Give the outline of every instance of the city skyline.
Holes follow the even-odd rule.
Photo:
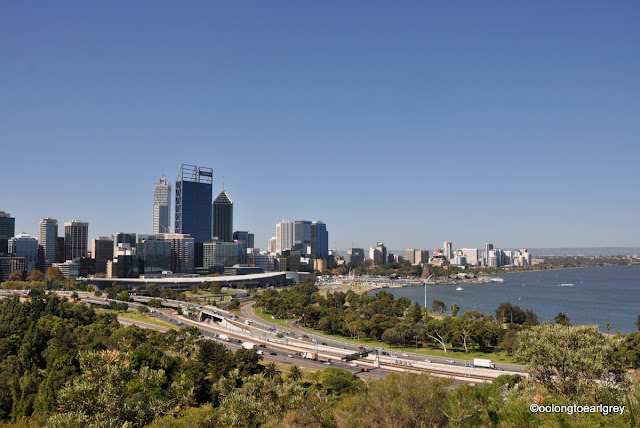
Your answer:
[[[213,195],[221,193],[223,178],[234,199],[234,229],[254,232],[256,245],[264,250],[278,220],[320,218],[330,227],[329,248],[371,247],[382,241],[390,249],[416,248],[433,249],[450,240],[456,248],[481,248],[489,241],[502,248],[639,246],[637,170],[639,124],[640,60],[633,53],[640,32],[634,20],[640,10],[638,4],[475,4],[359,5],[209,4],[174,7],[152,3],[126,4],[117,2],[111,5],[8,4],[0,29],[7,66],[0,73],[6,88],[0,108],[4,176],[20,178],[0,188],[0,209],[15,218],[15,232],[37,237],[39,221],[50,216],[62,224],[77,218],[89,223],[89,239],[121,232],[152,233],[152,187],[164,171],[172,189],[181,163],[213,167]],[[118,169],[126,157],[134,168]]]

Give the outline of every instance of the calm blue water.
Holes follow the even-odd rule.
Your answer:
[[[611,324],[611,333],[618,331],[624,334],[637,330],[635,323],[640,312],[640,266],[605,266],[599,267],[504,274],[496,276],[504,279],[505,283],[459,284],[464,290],[456,292],[457,285],[437,285],[429,284],[427,288],[427,300],[429,307],[434,299],[443,300],[449,307],[456,302],[460,307],[459,315],[470,309],[495,316],[495,311],[501,302],[510,302],[524,309],[532,309],[538,316],[540,322],[547,320],[551,321],[560,312],[567,313],[572,324],[597,324],[602,331],[606,331],[606,322]],[[409,287],[383,289],[398,297],[404,296],[424,305],[424,289],[422,285]],[[573,287],[559,286],[564,283],[574,283]]]

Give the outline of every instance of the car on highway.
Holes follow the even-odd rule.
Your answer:
[[[331,362],[327,361],[328,362],[324,362],[325,365],[331,365]]]
[[[323,346],[328,346],[327,343],[323,342],[320,344]]]
[[[288,354],[287,357],[292,358],[294,358],[294,355],[292,354]]]
[[[257,349],[256,354],[260,355],[264,355],[264,351],[262,350],[258,350]]]
[[[429,359],[425,359],[424,361],[428,363],[429,363],[433,362]]]
[[[409,354],[405,352],[406,353],[402,353],[403,358],[404,357],[408,357],[409,355]]]
[[[347,349],[343,346],[340,346],[340,349]]]
[[[450,359],[447,359],[446,362],[451,364],[455,364],[455,361]]]
[[[354,367],[358,367],[358,365],[354,362],[353,362],[349,364],[349,366]]]
[[[364,368],[364,367],[359,370],[362,372],[369,372],[369,369],[368,368]]]
[[[362,346],[359,346],[360,351],[361,350],[362,350],[366,349]]]
[[[275,352],[270,352],[270,355],[274,356],[278,354]]]

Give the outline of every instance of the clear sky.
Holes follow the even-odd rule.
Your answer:
[[[152,188],[164,171],[173,187],[181,162],[214,168],[214,198],[224,185],[235,203],[234,229],[255,232],[257,246],[263,249],[281,219],[323,220],[328,225],[330,248],[369,247],[382,240],[389,248],[439,248],[446,239],[456,247],[482,247],[486,241],[500,247],[640,246],[640,25],[640,4],[636,1],[457,1],[333,1],[311,2],[275,1],[109,1],[7,1],[0,3],[0,208],[16,217],[16,231],[37,236],[38,219],[51,216],[61,223],[77,218],[89,222],[90,237],[120,232],[152,233]]]

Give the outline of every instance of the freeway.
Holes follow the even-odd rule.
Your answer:
[[[274,329],[281,332],[286,335],[309,341],[317,340],[320,344],[326,344],[329,346],[348,350],[353,352],[357,352],[365,348],[364,346],[350,342],[314,333],[300,327],[295,320],[289,328],[283,327],[277,324],[268,322],[256,315],[253,310],[253,301],[242,307],[241,311],[244,316],[253,321],[252,325],[265,329]],[[466,372],[473,372],[476,368],[467,366],[472,364],[472,360],[468,360],[433,356],[428,356],[407,352],[400,353],[390,350],[386,350],[382,347],[377,347],[377,349],[383,356],[387,356],[391,358],[391,364],[403,366],[408,363],[412,365],[421,362],[445,366],[439,369],[446,371],[446,367],[459,367],[467,369]],[[497,369],[497,373],[494,377],[505,372],[522,374],[526,373],[525,367],[517,365],[496,364]],[[460,373],[457,369],[455,373]]]
[[[427,372],[437,376],[451,377],[459,381],[474,382],[490,381],[504,372],[489,369],[466,367],[465,361],[432,357],[410,353],[398,355],[381,347],[374,349],[368,348],[369,355],[349,364],[340,364],[342,357],[365,350],[363,346],[309,332],[296,325],[287,328],[267,322],[254,314],[251,303],[242,307],[242,314],[247,318],[243,320],[228,312],[215,307],[203,306],[181,301],[164,299],[162,304],[185,309],[193,308],[204,313],[215,315],[218,322],[200,322],[176,314],[173,309],[152,309],[152,315],[162,320],[179,327],[187,325],[197,326],[206,338],[218,340],[230,349],[240,349],[242,342],[253,342],[266,360],[278,361],[316,369],[323,369],[329,366],[339,364],[343,369],[369,377],[383,377],[392,372]],[[84,302],[104,305],[111,300],[105,298],[100,298],[90,293],[78,293],[79,297]],[[123,302],[133,309],[150,301],[149,297],[132,296],[133,302]],[[306,353],[318,354],[318,361],[302,358]],[[67,297],[71,292],[57,292]],[[142,327],[157,328],[148,324]],[[125,324],[132,321],[119,320]],[[508,373],[516,373],[512,369]],[[515,367],[522,370],[520,366]]]

